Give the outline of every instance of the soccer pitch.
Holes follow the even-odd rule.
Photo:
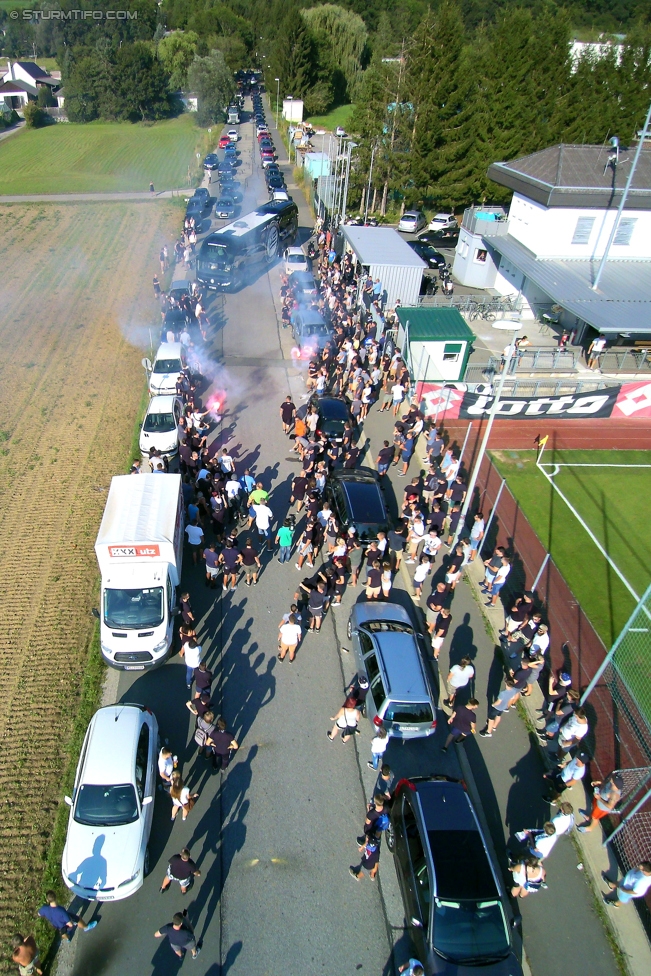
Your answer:
[[[545,547],[548,551],[607,647],[613,643],[651,581],[651,451],[558,451],[544,450],[538,467],[536,451],[500,451],[493,454],[495,464]]]

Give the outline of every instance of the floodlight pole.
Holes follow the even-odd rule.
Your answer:
[[[624,189],[622,196],[609,237],[605,250],[598,268],[592,288],[593,291],[597,291],[602,273],[605,267],[613,241],[615,237],[625,205],[642,149],[651,121],[651,104],[647,114],[642,132],[637,145],[633,161]]]
[[[486,428],[479,452],[473,468],[472,474],[459,520],[450,551],[454,551],[465,522],[472,500],[481,465],[485,455],[491,431],[498,409],[511,362],[516,352],[515,339],[521,323],[514,323],[516,327],[513,333],[500,379],[490,411]]]
[[[275,78],[277,85],[276,113],[276,129],[278,129],[279,119],[279,92],[280,78]]]

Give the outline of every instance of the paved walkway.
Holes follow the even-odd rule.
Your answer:
[[[194,188],[181,188],[152,193],[144,191],[106,192],[56,194],[0,195],[0,204],[13,203],[59,203],[82,202],[99,202],[155,200],[186,196],[191,197]]]
[[[0,142],[21,131],[25,128],[25,122],[21,121],[12,128],[0,133]]]

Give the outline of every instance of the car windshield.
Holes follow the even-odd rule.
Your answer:
[[[305,264],[305,259],[304,255],[300,254],[288,254],[286,259],[288,263],[293,264]]]
[[[436,900],[434,910],[433,941],[434,949],[445,958],[457,963],[480,964],[504,958],[509,954],[510,948],[506,922],[500,900],[487,901],[456,901]]]
[[[372,633],[385,632],[393,632],[413,634],[413,628],[407,624],[398,621],[384,620],[378,621],[368,621],[364,623],[363,627]]]
[[[323,323],[304,323],[301,328],[301,335],[306,336],[327,336],[329,333],[327,326]]]
[[[120,826],[135,822],[139,815],[136,793],[133,785],[129,784],[105,786],[88,784],[84,784],[78,790],[74,814],[74,820],[81,824],[100,827],[111,827]]]
[[[176,425],[173,413],[152,413],[147,415],[143,425],[143,431],[151,433],[168,433],[173,431]]]
[[[400,702],[391,702],[385,712],[383,717],[386,721],[399,723],[418,724],[431,724],[434,718],[431,705],[429,702],[404,703]]]
[[[159,374],[179,373],[182,369],[181,361],[178,359],[157,359],[154,364],[153,372]]]
[[[109,588],[105,589],[104,610],[104,621],[107,627],[118,629],[141,629],[155,627],[161,624],[163,617],[163,587],[158,587],[143,589],[117,589]]]

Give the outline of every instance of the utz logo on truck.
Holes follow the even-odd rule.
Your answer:
[[[109,556],[113,558],[132,557],[160,557],[159,545],[145,545],[137,546],[108,546]]]

